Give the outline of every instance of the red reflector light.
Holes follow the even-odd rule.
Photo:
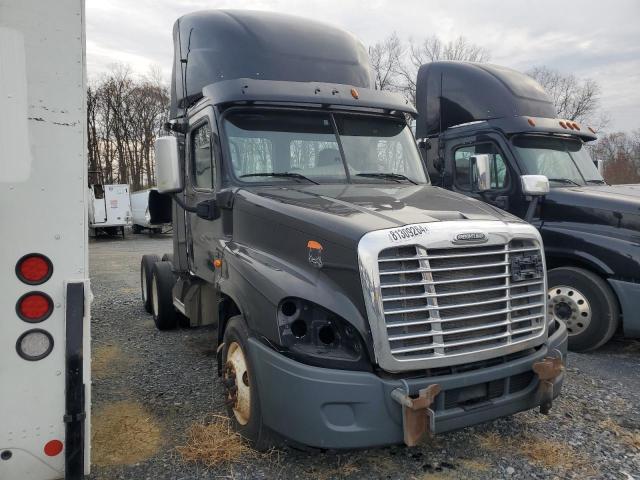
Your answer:
[[[16,274],[21,281],[27,284],[32,285],[42,284],[50,278],[53,272],[53,266],[50,260],[42,254],[29,254],[22,257],[18,262],[16,266]]]
[[[48,442],[47,442],[44,447],[44,452],[46,455],[51,457],[56,456],[62,452],[63,448],[63,444],[61,441],[57,440],[52,440]]]
[[[17,303],[16,310],[19,317],[23,320],[32,323],[40,322],[49,317],[53,309],[53,303],[50,297],[44,293],[40,292],[31,292],[21,296]]]

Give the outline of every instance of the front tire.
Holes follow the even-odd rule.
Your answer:
[[[563,321],[567,326],[569,337],[569,350],[581,352],[597,349],[609,341],[617,329],[619,322],[619,308],[617,300],[611,289],[603,279],[588,270],[574,267],[562,267],[553,269],[548,272],[549,314],[552,318]]]
[[[152,310],[155,326],[160,330],[165,330],[176,329],[178,322],[178,314],[173,305],[173,296],[172,292],[175,281],[175,279],[170,262],[158,262],[154,264],[152,277],[151,290]]]
[[[223,373],[223,382],[226,388],[225,393],[228,414],[236,430],[258,450],[263,451],[269,449],[273,444],[273,439],[270,431],[263,423],[260,405],[258,385],[255,375],[255,371],[248,353],[248,341],[249,335],[247,326],[241,316],[235,316],[229,320],[224,335],[224,344],[222,353]]]

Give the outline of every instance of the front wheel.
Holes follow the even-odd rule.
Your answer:
[[[569,336],[568,341],[570,350],[579,352],[597,349],[609,341],[617,329],[619,321],[619,308],[617,300],[610,288],[603,279],[591,272],[580,268],[572,267],[561,267],[553,269],[548,272],[549,316],[566,324]]]
[[[223,364],[223,380],[226,390],[226,402],[228,413],[237,431],[258,450],[266,450],[272,446],[273,441],[269,429],[263,423],[259,399],[258,384],[255,377],[255,372],[248,354],[248,328],[240,315],[230,319],[225,330],[222,356]]]

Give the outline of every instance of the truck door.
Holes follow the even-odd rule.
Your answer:
[[[450,143],[446,149],[446,167],[447,188],[483,201],[504,210],[511,211],[519,209],[518,194],[519,188],[519,175],[514,169],[500,144],[493,139],[484,136],[480,138],[474,137],[459,139]],[[482,154],[490,155],[490,165],[492,172],[492,180],[491,189],[480,193],[474,189],[474,173],[471,163],[471,157]]]
[[[196,113],[190,120],[190,124],[186,146],[186,166],[185,199],[187,204],[194,207],[200,202],[213,198],[219,187],[219,174],[220,152],[218,134],[212,107]],[[213,283],[214,272],[213,261],[218,255],[218,241],[222,236],[222,227],[220,218],[212,221],[199,218],[196,214],[186,212],[188,254],[189,268],[194,275]]]

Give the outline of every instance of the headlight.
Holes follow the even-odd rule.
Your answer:
[[[349,322],[313,302],[298,298],[287,298],[280,303],[277,315],[279,331],[282,346],[288,350],[284,353],[304,363],[330,368],[335,368],[355,370],[372,370],[361,335]]]

